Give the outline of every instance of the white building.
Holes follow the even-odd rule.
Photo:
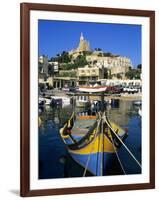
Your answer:
[[[103,66],[105,68],[109,69],[111,73],[112,77],[116,78],[117,76],[117,74],[121,76],[121,78],[125,78],[125,73],[129,71],[130,68],[132,68],[132,63],[130,59],[126,57],[116,56],[104,56],[104,53],[102,52],[96,52],[91,55],[87,55],[86,58],[86,59],[92,67],[95,66],[100,67],[98,66]]]
[[[52,65],[53,69],[55,73],[59,71],[59,65],[57,61],[49,61],[49,64]]]
[[[121,85],[124,86],[140,86],[141,88],[142,84],[142,81],[140,79],[134,80],[123,80],[117,79],[119,80],[107,79],[102,79],[98,80],[100,81],[102,85],[113,86]]]
[[[79,81],[79,85],[82,85],[89,84],[90,81],[94,81],[95,82],[99,80],[100,79],[104,78],[103,68],[99,67],[90,67],[86,66],[82,68],[78,68],[77,72],[77,76]]]

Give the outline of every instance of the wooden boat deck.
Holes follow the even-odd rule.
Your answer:
[[[78,116],[75,122],[71,132],[72,132],[72,135],[83,135],[87,134],[90,128],[94,126],[92,125],[94,125],[96,121],[96,117],[94,116],[80,116],[79,118]]]

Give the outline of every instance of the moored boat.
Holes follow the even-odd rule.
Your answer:
[[[142,105],[142,101],[141,100],[137,100],[132,103],[137,106],[141,106]]]
[[[76,99],[76,106],[80,108],[85,108],[90,106],[91,104],[88,98],[88,96],[80,95],[82,96],[77,96]]]
[[[45,97],[39,97],[39,102],[40,106],[42,102],[43,102],[45,106],[50,106],[52,101],[51,97],[47,96],[43,96]]]
[[[76,106],[79,107],[85,107],[83,108],[91,106],[91,103],[88,96],[86,95],[84,95],[84,94],[88,93],[86,94],[94,93],[105,92],[107,87],[108,86],[94,86],[88,85],[90,86],[80,86],[78,90],[79,92],[83,92],[83,95],[81,94],[81,95],[79,94],[76,98]]]
[[[95,112],[95,115],[83,115],[77,116],[74,112],[70,118],[60,130],[60,134],[62,139],[67,147],[68,151],[73,159],[80,165],[84,168],[83,176],[85,176],[88,171],[93,175],[98,176],[108,175],[108,171],[112,166],[114,161],[117,159],[120,167],[125,175],[124,168],[118,154],[118,151],[121,146],[123,146],[136,163],[141,167],[141,165],[138,161],[133,154],[125,144],[124,142],[127,136],[127,130],[122,128],[113,122],[108,120],[105,110],[104,105],[104,93],[105,89],[104,87],[101,93],[101,111]],[[95,93],[100,91],[94,90]],[[81,91],[85,92],[85,89],[81,90]]]
[[[141,108],[139,108],[138,113],[140,116],[141,118],[142,116],[142,112]]]
[[[106,91],[107,87],[108,86],[80,86],[79,89],[79,91],[84,92],[92,93],[97,92],[102,92]]]
[[[112,161],[116,158],[116,154],[122,143],[121,142],[127,137],[127,132],[120,127],[114,123],[109,121],[104,113],[99,112],[96,116],[76,116],[73,113],[71,117],[64,126],[64,127],[60,129],[60,134],[72,158],[80,165],[84,168],[84,176],[87,171],[96,176],[107,175],[107,168],[111,166]]]

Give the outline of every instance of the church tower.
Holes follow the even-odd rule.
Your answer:
[[[70,51],[69,53],[71,56],[72,54],[74,58],[75,58],[82,53],[87,51],[91,51],[89,42],[86,40],[85,39],[82,32],[81,33],[79,40],[79,44],[77,48]]]
[[[82,52],[86,51],[90,51],[89,42],[88,44],[87,40],[85,40],[82,32],[81,32],[79,45],[78,46],[77,51]]]
[[[81,31],[80,41],[83,41],[84,40],[83,33]]]

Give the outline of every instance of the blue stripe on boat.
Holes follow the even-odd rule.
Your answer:
[[[99,176],[103,175],[107,175],[108,168],[110,168],[113,161],[116,157],[116,154],[114,153],[110,153],[106,152],[102,153],[103,152],[92,154],[77,154],[70,152],[71,155],[74,160],[83,167],[85,168],[86,165],[88,165],[87,170],[93,174],[94,175]],[[90,157],[90,158],[87,157],[91,156]],[[103,164],[103,165],[101,164],[102,162]],[[103,158],[103,163],[102,161]]]

